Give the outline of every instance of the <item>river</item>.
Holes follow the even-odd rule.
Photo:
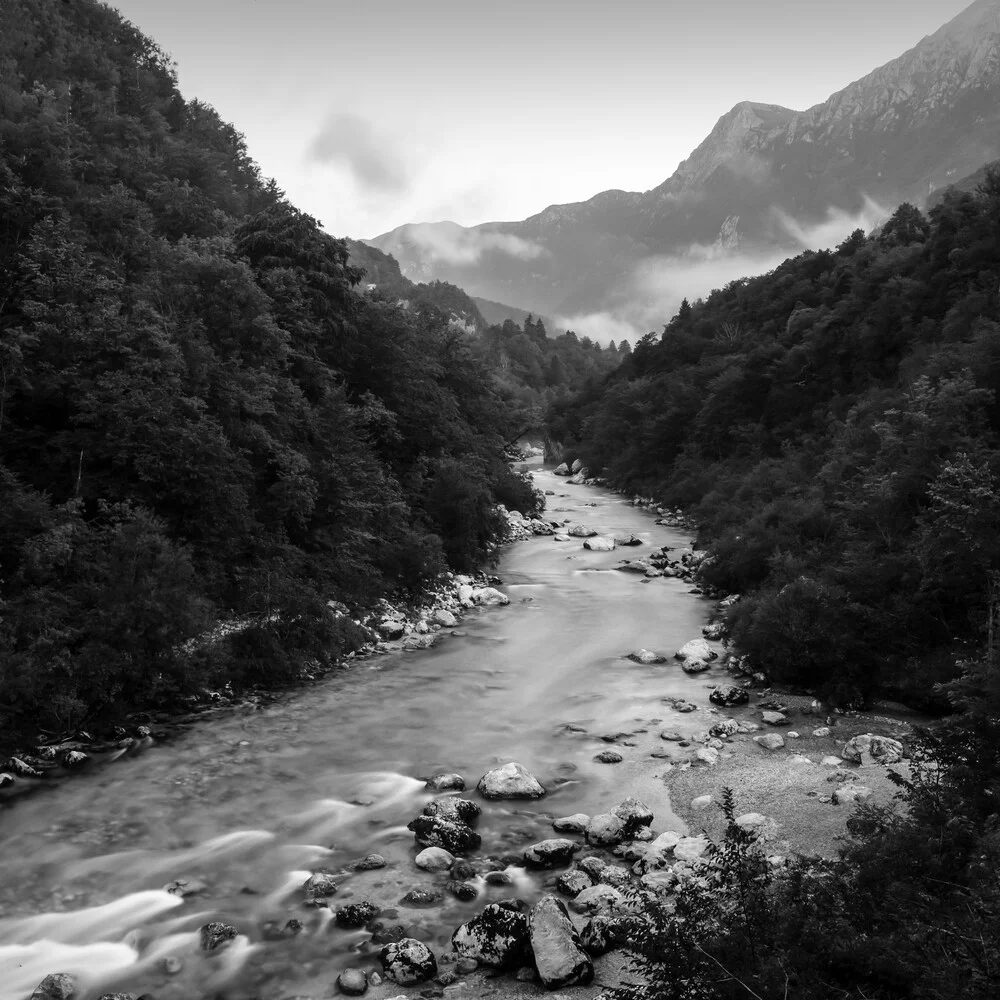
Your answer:
[[[428,910],[398,907],[406,891],[448,881],[414,867],[415,842],[405,826],[430,798],[422,779],[439,771],[458,771],[473,789],[483,771],[514,758],[536,775],[550,792],[537,802],[482,802],[482,856],[515,853],[552,834],[552,816],[606,811],[627,795],[636,795],[655,810],[654,830],[683,829],[649,754],[660,719],[679,729],[704,729],[704,719],[674,713],[662,698],[704,696],[706,678],[688,677],[676,665],[640,666],[623,657],[640,646],[670,654],[699,633],[711,606],[679,579],[644,579],[611,568],[623,558],[662,545],[686,549],[690,534],[654,524],[654,516],[603,489],[574,486],[539,469],[535,485],[562,495],[548,497],[548,518],[586,523],[602,533],[636,533],[643,546],[607,553],[585,551],[579,539],[561,543],[542,536],[508,546],[497,570],[512,604],[474,611],[432,649],[373,657],[261,709],[248,708],[200,721],[175,738],[12,802],[0,816],[0,1000],[23,1000],[47,972],[68,971],[79,975],[89,996],[117,990],[175,1000],[215,994],[263,999],[328,994],[337,971],[347,966],[376,967],[378,950],[366,932],[334,928],[329,910],[304,908],[298,887],[315,867],[346,873],[332,905],[363,897],[392,909],[410,934],[442,949],[453,929],[489,901],[516,894],[529,899],[541,890],[535,878],[512,866],[510,888],[484,886],[477,902],[461,903],[449,895]],[[198,928],[212,918],[231,922],[242,932],[233,945],[214,954],[198,951]],[[600,764],[592,758],[608,745],[599,736],[618,733],[623,764]],[[162,889],[172,879],[200,880],[205,891],[184,900]],[[385,869],[353,873],[350,864],[372,851],[386,857]],[[301,919],[302,933],[272,941],[265,931]],[[181,971],[168,976],[161,966],[166,955],[180,959]]]

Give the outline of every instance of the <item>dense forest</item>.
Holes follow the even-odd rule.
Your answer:
[[[728,613],[728,633],[739,650],[773,679],[821,691],[843,704],[855,703],[877,689],[893,691],[922,706],[934,703],[933,683],[953,677],[955,661],[981,649],[989,622],[987,609],[1000,561],[1000,450],[1000,326],[998,322],[998,274],[1000,270],[1000,175],[992,171],[974,191],[952,191],[926,215],[905,204],[873,235],[857,231],[834,250],[804,253],[763,276],[733,282],[693,305],[685,303],[659,336],[650,333],[603,384],[550,407],[550,435],[616,484],[687,508],[700,522],[700,541],[712,550],[701,579],[714,588],[744,596]]]
[[[342,241],[331,237],[260,175],[239,134],[206,105],[182,98],[170,59],[111,8],[93,0],[13,0],[0,6],[0,594],[0,726],[64,727],[211,686],[283,683],[308,665],[332,662],[365,639],[336,601],[354,612],[392,591],[415,592],[446,569],[470,569],[491,556],[506,527],[497,503],[530,512],[538,502],[529,484],[509,468],[503,445],[521,429],[474,344],[440,305],[368,295]],[[232,618],[247,626],[222,643],[188,642]]]

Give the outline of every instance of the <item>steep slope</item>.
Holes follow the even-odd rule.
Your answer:
[[[1000,154],[1000,0],[980,0],[909,51],[806,111],[743,101],[720,119],[710,134],[662,185],[642,194],[608,190],[583,203],[553,206],[521,222],[489,223],[468,230],[450,223],[400,227],[369,242],[397,257],[405,274],[451,280],[477,295],[556,315],[622,308],[626,301],[650,292],[635,284],[636,264],[657,255],[681,256],[690,260],[718,259],[737,253],[771,258],[812,244],[835,242],[857,225],[869,226],[903,200],[922,204],[931,192],[967,175]]]

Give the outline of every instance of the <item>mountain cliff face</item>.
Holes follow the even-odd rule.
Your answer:
[[[478,295],[557,315],[615,309],[626,295],[636,295],[634,274],[643,261],[663,255],[684,260],[708,260],[736,252],[763,254],[794,252],[811,243],[835,242],[856,225],[871,224],[903,200],[923,204],[931,193],[972,173],[986,161],[1000,158],[1000,0],[980,0],[909,51],[806,111],[744,101],[721,118],[708,136],[662,185],[643,193],[606,191],[583,203],[552,206],[527,220],[465,228],[449,223],[402,226],[369,242],[398,259],[405,274],[420,280],[435,278],[451,281]],[[826,222],[839,217],[843,234]]]

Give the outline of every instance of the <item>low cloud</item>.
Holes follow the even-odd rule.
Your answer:
[[[676,313],[684,297],[693,302],[736,279],[768,273],[795,253],[787,250],[765,249],[738,252],[713,246],[694,245],[684,254],[650,257],[639,262],[627,277],[610,294],[602,309],[591,313],[557,317],[557,322],[603,343],[627,337],[632,343],[652,330],[658,332]],[[832,248],[859,228],[867,232],[891,213],[867,197],[861,210],[855,214],[831,208],[820,222],[801,222],[776,208],[774,215],[780,226],[803,250]]]
[[[478,262],[485,252],[494,251],[525,261],[537,259],[548,254],[547,250],[538,244],[515,235],[467,229],[453,224],[428,224],[410,226],[405,234],[408,240],[416,243],[434,261],[457,265],[470,265]]]
[[[307,149],[306,158],[314,163],[339,166],[347,169],[359,187],[370,192],[399,193],[409,188],[412,172],[396,142],[378,132],[367,120],[350,113],[334,113],[325,121]]]

